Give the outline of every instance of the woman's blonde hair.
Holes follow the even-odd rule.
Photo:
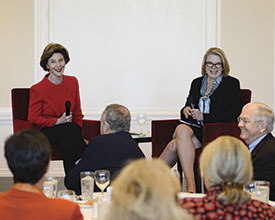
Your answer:
[[[184,219],[185,213],[178,203],[177,198],[177,194],[180,190],[179,182],[171,176],[169,167],[163,162],[157,159],[148,160],[144,159],[139,159],[126,166],[112,183],[113,188],[111,205],[109,215],[107,215],[107,219],[118,220],[168,220],[166,219],[174,220],[178,219],[180,220]]]
[[[207,50],[203,58],[201,71],[202,75],[205,75],[206,73],[206,61],[208,56],[212,54],[220,57],[223,67],[222,75],[225,77],[229,75],[230,70],[230,66],[227,58],[223,50],[219,48],[215,47],[212,47]]]
[[[226,203],[234,204],[241,203],[249,198],[249,195],[243,191],[243,185],[247,184],[252,178],[253,174],[253,170],[251,158],[250,153],[248,149],[241,140],[230,136],[221,136],[216,139],[207,145],[203,151],[200,160],[200,166],[201,174],[209,186],[220,185],[224,185],[224,191],[219,194],[218,199]]]

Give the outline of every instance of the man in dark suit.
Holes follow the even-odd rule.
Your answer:
[[[100,129],[101,135],[94,138],[90,140],[89,144],[81,158],[80,162],[76,165],[74,169],[67,174],[65,178],[65,186],[69,189],[75,190],[77,194],[81,194],[80,179],[80,171],[94,171],[100,169],[106,169],[110,171],[111,175],[111,179],[116,175],[119,170],[123,167],[128,160],[131,160],[145,157],[143,153],[138,146],[129,133],[130,127],[131,118],[129,110],[124,106],[117,104],[111,104],[106,107],[102,114],[101,119],[101,124]],[[95,185],[95,191],[99,191],[99,190]]]
[[[244,140],[249,147],[253,163],[254,173],[254,180],[265,180],[270,181],[270,199],[275,201],[275,138],[271,133],[273,129],[274,119],[274,114],[271,108],[265,104],[261,103],[253,102],[255,103],[249,103],[244,106],[238,120],[239,121],[238,125],[241,131],[240,137]]]

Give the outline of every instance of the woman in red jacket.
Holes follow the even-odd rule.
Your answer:
[[[57,144],[61,147],[61,151],[65,173],[67,173],[72,170],[76,162],[81,156],[85,148],[85,144],[82,135],[82,120],[83,116],[81,108],[78,80],[73,76],[64,75],[65,65],[70,61],[69,54],[66,48],[59,44],[55,43],[50,43],[45,48],[40,60],[40,65],[44,70],[48,72],[41,81],[31,87],[30,92],[29,110],[28,115],[28,120],[39,127],[42,132],[46,134],[51,144]],[[66,116],[66,101],[67,103],[69,111]]]

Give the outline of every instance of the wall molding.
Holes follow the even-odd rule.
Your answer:
[[[217,46],[220,47],[221,43],[221,0],[208,0],[202,2],[205,20],[205,24],[203,28],[203,32],[201,32],[205,34],[205,41],[206,49],[213,46]]]
[[[54,33],[53,29],[54,23],[54,4],[53,0],[38,0],[34,2],[34,31],[35,35],[34,37],[35,41],[34,50],[34,81],[37,82],[44,76],[44,72],[40,69],[39,62],[41,53],[46,45],[51,42],[54,38]],[[200,37],[204,42],[203,54],[207,48],[214,46],[221,46],[221,0],[201,0],[201,6],[203,23],[202,30],[203,36]]]
[[[44,75],[39,64],[41,53],[46,45],[50,42],[50,25],[51,27],[50,18],[51,18],[50,13],[51,11],[50,6],[52,2],[51,0],[37,0],[35,1],[34,2],[34,81],[37,82],[41,79]]]
[[[0,108],[0,125],[12,125],[12,112],[11,108]]]
[[[133,124],[136,124],[135,119],[137,112],[145,112],[147,113],[148,121],[155,120],[168,119],[175,118],[179,118],[179,109],[167,111],[155,111],[143,109],[142,111],[133,111],[131,112],[132,120]],[[10,108],[0,108],[0,126],[3,125],[12,125],[12,109]],[[87,119],[100,120],[100,117],[102,112],[95,108],[95,109],[90,108],[84,111],[83,109],[84,118]]]

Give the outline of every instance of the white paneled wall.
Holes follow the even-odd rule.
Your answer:
[[[120,103],[129,107],[132,112],[145,111],[154,114],[163,114],[177,113],[185,101],[191,80],[200,75],[200,67],[202,56],[208,47],[219,44],[219,19],[218,15],[219,5],[217,0],[157,0],[81,0],[77,1],[71,0],[38,0],[36,4],[36,32],[36,52],[35,57],[36,65],[35,80],[40,80],[44,74],[38,64],[41,51],[48,42],[58,42],[64,45],[69,49],[71,60],[66,69],[66,74],[78,76],[83,110],[88,113],[99,114],[108,103]]]

